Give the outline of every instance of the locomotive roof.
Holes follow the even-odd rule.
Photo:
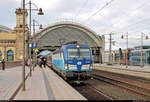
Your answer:
[[[63,48],[66,47],[74,47],[75,46],[76,48],[77,45],[88,48],[90,47],[87,45],[75,44],[70,44],[62,46]]]

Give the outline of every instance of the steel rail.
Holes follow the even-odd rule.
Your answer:
[[[97,88],[93,86],[89,85],[85,86],[97,92],[101,95],[105,97],[106,99],[111,100],[116,100],[117,98],[113,96],[108,94],[109,93],[104,92]]]
[[[150,90],[148,90],[144,88],[134,85],[132,85],[128,83],[121,81],[109,78],[104,76],[98,75],[93,75],[93,78],[99,80],[103,81],[116,86],[120,87],[133,92],[140,95],[150,98],[150,94],[146,92],[150,92]]]

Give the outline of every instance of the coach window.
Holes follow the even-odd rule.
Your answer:
[[[2,52],[0,50],[0,62],[2,59]]]

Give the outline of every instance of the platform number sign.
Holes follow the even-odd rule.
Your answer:
[[[35,53],[39,52],[39,50],[37,48],[33,51],[35,51]]]
[[[35,43],[32,43],[32,47],[33,49],[37,48],[37,43],[33,42]]]

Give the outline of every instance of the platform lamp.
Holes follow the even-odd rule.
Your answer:
[[[140,63],[141,68],[144,67],[143,58],[143,37],[145,37],[145,39],[149,39],[147,35],[145,35],[142,31],[141,36],[141,50]]]
[[[126,68],[128,68],[128,63],[127,65],[128,61],[127,57],[128,49],[128,33],[127,31],[126,38],[126,59],[125,60],[126,64]],[[125,38],[123,34],[121,37],[121,39],[124,39]]]
[[[30,60],[30,66],[29,64],[30,68],[30,76],[32,76],[31,69],[32,65],[31,64],[31,12],[32,10],[37,11],[39,12],[36,14],[40,15],[44,15],[42,8],[38,8],[36,4],[32,3],[31,0],[26,4],[24,5],[28,5],[29,3],[29,9],[26,10],[29,10],[29,23],[30,29],[30,33],[28,37],[28,57]],[[35,8],[36,6],[36,9],[32,9],[31,7],[33,4]]]

